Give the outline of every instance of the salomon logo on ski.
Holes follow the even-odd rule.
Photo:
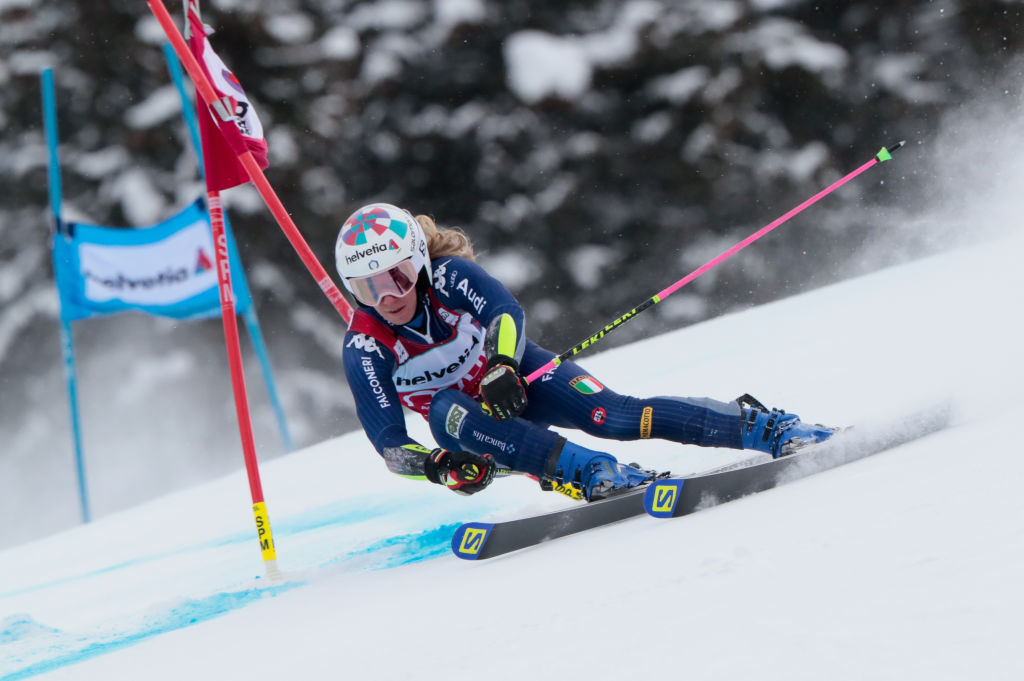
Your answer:
[[[478,558],[487,540],[490,531],[493,525],[482,523],[470,523],[461,526],[456,532],[452,539],[452,549],[456,556],[469,560],[474,560]]]
[[[656,517],[672,517],[675,507],[680,495],[683,484],[683,480],[666,480],[657,482],[648,488],[645,497],[645,503],[648,513]]]
[[[541,515],[493,523],[467,523],[458,528],[452,538],[451,549],[457,557],[468,560],[478,560],[487,559],[554,539],[644,514],[643,496],[646,487],[636,487],[616,496],[590,503],[581,503],[568,508]]]
[[[649,515],[661,518],[680,517],[708,507],[774,488],[780,485],[898,447],[941,430],[949,425],[952,412],[944,402],[937,406],[896,418],[891,424],[847,429],[839,432],[822,442],[813,443],[783,457],[717,472],[701,474],[687,478],[658,480],[645,490],[644,506]]]

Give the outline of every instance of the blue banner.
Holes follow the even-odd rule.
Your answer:
[[[63,320],[70,321],[134,310],[154,315],[182,319],[190,319],[220,316],[220,302],[211,224],[204,200],[200,198],[180,213],[157,225],[137,229],[115,228],[76,223],[61,223],[54,237],[53,258]],[[245,314],[252,302],[232,234],[225,218],[225,229],[236,313]]]

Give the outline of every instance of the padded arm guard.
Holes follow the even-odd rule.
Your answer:
[[[498,362],[491,362],[495,357],[501,357],[513,360],[516,367],[521,360],[525,349],[525,333],[520,333],[512,316],[506,312],[492,319],[485,332],[484,345],[485,355],[488,361],[488,368]]]

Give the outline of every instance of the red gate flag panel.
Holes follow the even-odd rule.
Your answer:
[[[268,167],[268,150],[260,120],[238,80],[214,51],[208,39],[206,29],[199,15],[196,3],[192,0],[188,4],[189,47],[217,93],[218,100],[213,107],[207,107],[200,96],[196,97],[208,191],[219,191],[247,183],[251,179],[236,156],[248,150],[252,153],[261,169]]]

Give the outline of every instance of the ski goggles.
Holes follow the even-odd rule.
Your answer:
[[[418,278],[418,271],[410,259],[405,259],[389,269],[362,277],[350,278],[346,279],[349,289],[357,300],[364,305],[377,306],[385,296],[401,297],[409,293],[416,285]]]

